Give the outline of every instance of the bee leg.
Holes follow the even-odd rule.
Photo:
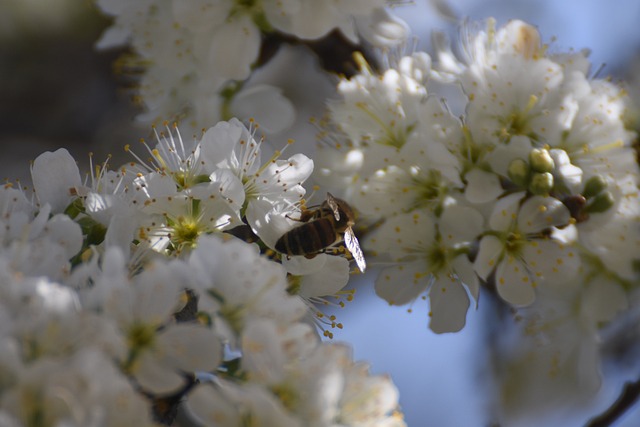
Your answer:
[[[300,214],[299,218],[294,218],[286,214],[285,217],[293,221],[300,222],[307,222],[314,218],[318,217],[318,211],[316,210],[303,210]]]
[[[333,255],[339,255],[345,252],[343,248],[342,250],[340,246],[333,246],[323,250],[324,253],[327,253]]]

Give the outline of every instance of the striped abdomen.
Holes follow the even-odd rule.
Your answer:
[[[279,238],[275,245],[275,249],[282,253],[289,255],[310,255],[315,254],[332,245],[336,242],[338,238],[332,218],[321,217],[294,228],[289,231]]]

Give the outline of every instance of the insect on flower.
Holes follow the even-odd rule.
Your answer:
[[[290,230],[281,236],[276,243],[275,249],[284,254],[291,256],[304,256],[308,258],[312,258],[338,242],[343,241],[356,262],[360,271],[364,272],[366,265],[364,257],[358,241],[351,227],[355,224],[353,210],[346,202],[327,193],[327,199],[317,208],[303,210],[299,219],[302,224]]]

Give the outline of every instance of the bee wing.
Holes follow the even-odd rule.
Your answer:
[[[366,268],[366,263],[361,249],[358,240],[355,235],[351,227],[348,227],[344,234],[344,239],[345,245],[352,255],[356,262],[361,272],[364,272]]]
[[[340,220],[340,216],[339,209],[338,205],[334,197],[329,193],[327,193],[327,202],[329,206],[332,210],[335,218],[338,222]]]

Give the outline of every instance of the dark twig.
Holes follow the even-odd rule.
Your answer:
[[[640,379],[633,382],[627,382],[618,398],[609,408],[599,415],[589,420],[585,426],[586,427],[609,427],[617,420],[631,407],[637,402],[640,395]]]

